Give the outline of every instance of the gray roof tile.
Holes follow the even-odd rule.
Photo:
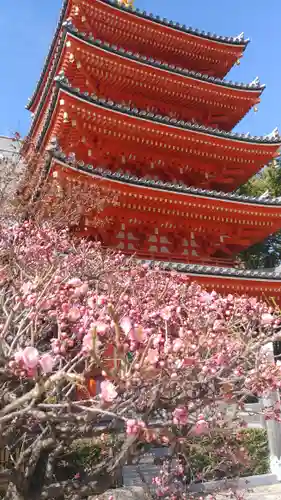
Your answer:
[[[220,192],[198,188],[190,187],[183,184],[176,184],[165,182],[158,180],[157,181],[138,177],[133,175],[125,174],[121,172],[115,172],[99,167],[95,167],[82,161],[76,161],[75,158],[69,157],[59,149],[58,145],[54,147],[54,158],[61,161],[67,165],[76,168],[81,171],[105,178],[126,183],[131,185],[147,187],[164,191],[182,194],[194,195],[198,197],[207,197],[211,199],[228,200],[236,202],[259,205],[260,206],[272,206],[281,207],[281,198],[263,198]]]
[[[232,132],[227,132],[197,124],[164,116],[141,110],[120,104],[114,103],[111,99],[99,98],[95,94],[89,95],[87,92],[81,93],[79,88],[73,88],[68,80],[62,75],[55,77],[55,79],[57,86],[57,90],[54,94],[46,118],[44,126],[37,145],[40,146],[48,126],[50,118],[55,107],[59,89],[65,90],[74,96],[81,98],[86,101],[108,109],[114,110],[124,114],[138,118],[143,118],[150,121],[192,131],[206,134],[212,137],[225,138],[256,144],[274,144],[281,145],[281,136],[276,128],[271,134],[263,136],[253,136],[249,134],[245,134]]]

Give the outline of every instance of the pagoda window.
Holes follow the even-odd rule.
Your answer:
[[[154,253],[158,253],[158,247],[156,246],[150,246],[149,249],[150,252]]]
[[[131,240],[138,241],[138,237],[137,239],[131,232],[129,232],[127,238],[129,240]]]

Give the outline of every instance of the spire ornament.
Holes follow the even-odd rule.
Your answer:
[[[268,138],[272,139],[276,139],[276,140],[280,138],[280,134],[278,128],[276,127],[269,135],[268,133]]]
[[[238,36],[234,37],[234,40],[238,42],[244,42],[245,40],[245,36],[244,32],[241,32]]]
[[[134,4],[134,0],[117,0],[117,2],[118,4],[127,8],[133,8]]]
[[[250,84],[250,86],[255,87],[260,87],[261,85],[261,83],[259,77],[257,76]]]

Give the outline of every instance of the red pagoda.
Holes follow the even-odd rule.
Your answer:
[[[281,199],[242,197],[232,192],[278,155],[281,139],[277,130],[263,137],[235,133],[231,131],[250,109],[257,106],[264,88],[258,78],[249,84],[236,83],[223,79],[233,65],[238,63],[248,43],[243,34],[233,38],[202,32],[135,9],[129,0],[65,0],[54,38],[39,81],[27,108],[34,114],[29,139],[39,153],[57,144],[45,175],[61,179],[82,176],[90,186],[97,185],[113,191],[117,199],[115,206],[107,206],[98,216],[111,222],[98,227],[88,218],[81,234],[99,239],[104,246],[120,249],[124,253],[133,254],[143,261],[156,262],[165,269],[175,269],[188,274],[208,288],[214,288],[223,293],[241,293],[272,298],[281,303],[281,275],[264,271],[247,271],[235,268],[235,257],[243,250],[281,228]]]

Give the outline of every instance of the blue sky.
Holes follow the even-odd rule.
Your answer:
[[[183,23],[190,26],[223,35],[238,35],[242,30],[251,40],[239,67],[235,67],[227,77],[237,81],[250,82],[258,75],[267,86],[262,98],[258,113],[250,112],[238,126],[240,131],[262,134],[270,132],[277,126],[281,129],[281,0],[271,0],[267,2],[262,0],[136,0],[135,5],[140,8]],[[1,2],[0,27],[0,50],[1,66],[0,91],[0,135],[10,135],[16,131],[26,135],[30,122],[29,112],[25,110],[25,105],[36,84],[53,35],[61,6],[63,0],[7,0]]]

